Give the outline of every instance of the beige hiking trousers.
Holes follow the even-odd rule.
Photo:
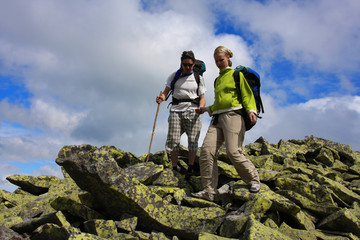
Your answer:
[[[199,160],[202,185],[205,191],[215,195],[218,183],[218,168],[217,164],[216,153],[225,140],[227,155],[231,161],[242,180],[248,184],[256,183],[260,183],[259,174],[252,162],[246,158],[242,151],[242,146],[244,141],[245,129],[244,121],[241,115],[240,115],[232,111],[230,112],[223,113],[218,116],[218,121],[216,125],[210,124],[202,146]]]

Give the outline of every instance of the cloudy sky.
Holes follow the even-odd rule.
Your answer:
[[[12,190],[16,187],[6,182],[5,177],[12,174],[61,176],[60,169],[54,162],[61,146],[87,143],[97,146],[112,145],[140,156],[148,151],[157,105],[154,98],[163,88],[167,77],[179,67],[181,53],[185,50],[193,50],[196,57],[203,60],[208,68],[204,75],[207,88],[206,98],[208,105],[213,103],[213,82],[218,73],[212,55],[216,46],[225,45],[234,52],[233,63],[245,65],[257,70],[261,76],[261,91],[265,109],[263,117],[253,129],[246,134],[246,144],[253,142],[261,136],[275,144],[281,139],[302,139],[311,135],[350,145],[355,150],[360,150],[360,27],[360,0],[265,0],[261,1],[239,0],[109,0],[105,1],[89,0],[42,1],[0,0],[0,189]],[[163,103],[160,108],[151,152],[163,151],[167,132],[168,103]],[[204,114],[201,143],[210,121],[209,116]],[[186,136],[181,141],[186,147]]]

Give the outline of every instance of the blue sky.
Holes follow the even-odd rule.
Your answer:
[[[302,139],[311,135],[350,145],[355,150],[360,150],[360,131],[358,125],[360,121],[360,34],[360,2],[356,0],[322,0],[267,0],[263,1],[235,0],[218,0],[178,1],[174,0],[72,1],[27,1],[0,1],[0,189],[12,190],[16,188],[5,180],[6,176],[13,174],[50,175],[62,176],[60,169],[54,162],[61,146],[88,143],[96,146],[111,145],[139,155],[148,151],[156,109],[155,96],[163,89],[167,77],[178,67],[181,51],[193,50],[196,57],[203,60],[208,67],[204,75],[207,89],[206,98],[208,106],[213,102],[213,82],[218,72],[212,57],[213,51],[218,45],[225,45],[234,52],[233,63],[249,66],[261,74],[261,91],[265,109],[265,113],[255,128],[246,134],[246,145],[262,136],[272,143],[276,143],[281,139]],[[152,148],[152,152],[164,150],[167,131],[168,104],[161,104]],[[202,115],[203,125],[200,143],[205,135],[210,119],[208,115]],[[181,141],[186,146],[186,136]]]

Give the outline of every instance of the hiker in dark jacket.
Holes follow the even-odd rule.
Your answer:
[[[202,108],[197,112],[202,113],[208,111],[213,117],[202,145],[199,160],[203,191],[191,194],[195,197],[202,198],[208,200],[213,201],[216,193],[218,181],[218,170],[216,158],[216,154],[221,145],[225,142],[226,151],[237,172],[244,182],[249,185],[251,193],[260,191],[260,181],[258,172],[252,162],[246,158],[242,150],[242,146],[245,135],[245,124],[242,116],[234,111],[244,108],[249,113],[252,124],[255,124],[257,120],[255,99],[251,89],[241,72],[240,75],[241,103],[238,99],[235,83],[233,76],[234,70],[230,58],[234,55],[229,49],[223,46],[220,46],[214,50],[214,59],[216,64],[219,69],[219,75],[216,81],[214,92],[215,92],[215,99],[214,104],[206,108]]]
[[[181,135],[185,132],[188,138],[188,148],[189,152],[188,161],[188,174],[192,173],[198,147],[198,141],[200,134],[202,124],[200,115],[196,111],[205,106],[206,102],[204,96],[206,90],[203,77],[201,76],[198,84],[195,77],[193,69],[195,64],[195,57],[192,51],[183,51],[181,58],[181,67],[178,71],[173,73],[168,77],[164,91],[160,95],[156,97],[156,102],[159,103],[163,102],[168,94],[171,90],[171,84],[175,77],[177,77],[173,90],[173,98],[168,121],[168,133],[166,143],[166,150],[171,153],[172,166],[174,170],[180,171],[180,167],[178,165],[179,148]]]

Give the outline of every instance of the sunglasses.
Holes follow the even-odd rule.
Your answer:
[[[185,67],[191,67],[195,64],[181,64]]]

